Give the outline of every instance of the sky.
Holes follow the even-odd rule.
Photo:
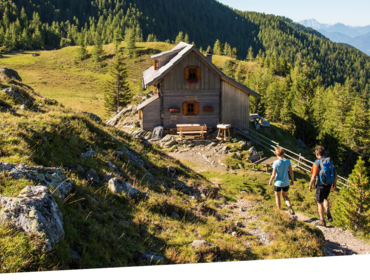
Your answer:
[[[370,25],[370,0],[289,0],[217,0],[220,2],[238,10],[247,11],[253,11],[270,14],[285,16],[296,22],[307,19],[316,19],[319,23],[334,24],[339,22],[352,26],[363,26]]]

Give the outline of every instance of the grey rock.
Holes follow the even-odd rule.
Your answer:
[[[126,108],[121,110],[118,114],[111,119],[107,121],[106,120],[106,124],[111,126],[115,126],[120,122],[122,118],[130,114],[131,114],[132,110],[134,106],[130,106]]]
[[[85,172],[84,168],[80,165],[78,163],[77,168],[77,170],[82,173],[86,173]]]
[[[22,110],[26,110],[27,109],[26,104],[25,106],[24,104],[20,106],[21,111]]]
[[[196,240],[192,242],[191,245],[192,247],[197,248],[206,247],[210,247],[215,246],[210,243],[204,240]]]
[[[86,115],[87,115],[93,120],[97,123],[101,123],[102,121],[102,119],[96,115],[88,112],[81,112]]]
[[[151,261],[156,262],[163,262],[164,260],[164,258],[153,253],[149,252],[149,253],[144,254],[145,257],[148,261],[153,262]]]
[[[3,92],[9,96],[14,98],[21,102],[22,103],[26,103],[26,100],[22,97],[20,93],[14,89],[10,87],[8,88],[6,88],[1,91]]]
[[[171,166],[167,166],[166,169],[168,173],[173,173],[177,170],[175,168]]]
[[[232,232],[232,236],[235,237],[237,236],[237,232]]]
[[[297,146],[302,149],[305,149],[306,147],[305,143],[300,139],[297,141]]]
[[[137,114],[138,113],[137,106],[133,106],[131,111],[130,116],[133,116]]]
[[[116,151],[115,154],[118,155],[121,159],[123,157],[124,153],[123,151]]]
[[[21,82],[22,82],[22,78],[19,76],[18,72],[12,69],[7,68],[4,68],[0,69],[0,74],[2,74],[8,77],[9,78],[17,80]]]
[[[117,166],[110,162],[109,161],[109,166],[111,171],[117,176],[121,176],[122,174],[122,173]]]
[[[103,179],[103,182],[107,182],[113,178],[115,177],[113,173],[109,173],[105,175]]]
[[[251,147],[248,151],[249,152],[249,156],[252,156],[258,153],[255,147]]]
[[[122,180],[117,178],[112,178],[108,183],[108,188],[112,194],[117,194],[115,193],[121,194],[124,192],[128,197],[132,197],[138,195],[146,195],[146,193],[139,190],[133,187],[127,183]]]
[[[47,186],[55,194],[60,196],[62,200],[69,194],[73,186],[73,182],[66,177],[61,169],[57,168],[46,168],[42,166],[29,166],[25,164],[12,164],[4,163],[0,162],[0,171],[4,171],[9,173],[13,178],[18,179],[26,179],[31,181],[35,184],[39,184]]]
[[[30,232],[37,233],[45,236],[45,246],[47,251],[50,251],[58,242],[64,238],[63,219],[62,214],[58,206],[48,188],[44,186],[28,186],[22,190],[19,196],[15,198],[0,196],[0,203],[2,207],[0,211],[0,223],[4,222],[8,222],[27,233]]]
[[[209,149],[216,146],[218,144],[214,142],[210,143],[207,147]]]
[[[135,130],[131,133],[131,137],[132,135],[133,137],[138,139],[139,138],[145,138],[143,139],[147,140],[151,139],[152,135],[152,133],[141,129],[142,128],[139,128]]]
[[[176,219],[180,219],[180,216],[175,212],[173,212],[171,216]]]
[[[86,171],[85,178],[88,180],[86,181],[96,184],[100,183],[99,182],[99,178],[97,173],[94,169],[90,169],[87,173]]]
[[[81,158],[94,157],[96,157],[98,155],[94,150],[90,150],[86,152],[81,155]]]
[[[136,154],[136,153],[129,150],[124,146],[121,147],[125,150],[125,151],[129,158],[129,161],[134,163],[142,167],[144,167],[144,163],[140,156]]]
[[[169,148],[177,144],[177,142],[175,136],[171,135],[166,135],[159,143],[160,147],[163,148]]]

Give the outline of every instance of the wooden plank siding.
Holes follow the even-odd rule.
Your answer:
[[[220,112],[219,89],[210,89],[208,90],[165,90],[162,92],[163,96],[163,122],[164,126],[176,126],[176,124],[171,124],[170,122],[171,116],[177,116],[177,124],[192,124],[196,123],[202,125],[206,124],[209,127],[216,127],[219,122],[219,114]],[[195,101],[199,103],[199,114],[195,116],[187,116],[182,113],[182,104],[187,101]],[[181,108],[181,113],[171,114],[169,111],[170,108]],[[203,112],[203,107],[213,107],[215,112]]]
[[[193,51],[188,55],[177,65],[169,72],[163,80],[163,90],[188,90],[211,89],[220,89],[220,76],[212,69],[205,63],[201,60],[197,54]],[[197,84],[191,85],[184,79],[184,69],[189,66],[196,66],[201,68],[201,78]]]
[[[249,95],[235,87],[229,83],[222,81],[222,123],[230,124],[234,127],[238,127],[242,129],[249,128]]]
[[[158,99],[144,107],[142,110],[142,115],[141,126],[143,130],[147,130],[149,131],[154,129],[154,127],[159,126],[161,125],[160,108],[160,99]]]

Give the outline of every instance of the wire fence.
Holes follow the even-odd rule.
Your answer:
[[[235,131],[243,136],[251,140],[255,145],[259,145],[272,152],[278,147],[282,148],[285,152],[285,156],[290,159],[293,163],[295,168],[306,172],[311,174],[311,169],[314,163],[301,155],[303,154],[298,154],[286,148],[281,146],[278,142],[276,142],[269,138],[250,129],[246,129],[242,130],[242,129],[235,127]],[[349,185],[349,180],[345,178],[338,175],[337,186],[339,189],[343,186],[348,187]]]

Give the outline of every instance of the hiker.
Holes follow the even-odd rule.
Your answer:
[[[327,227],[324,216],[324,206],[329,223],[333,221],[330,210],[328,199],[331,189],[336,190],[337,173],[333,163],[330,157],[325,157],[325,150],[321,145],[315,149],[317,160],[314,164],[311,171],[312,175],[311,181],[309,187],[310,192],[312,192],[312,187],[316,180],[316,198],[318,205],[318,209],[320,217],[320,225]]]
[[[281,208],[281,192],[285,202],[289,209],[289,213],[292,215],[296,215],[292,208],[291,203],[288,197],[288,193],[290,186],[294,184],[294,174],[292,169],[290,160],[282,158],[285,153],[282,148],[278,147],[275,151],[275,155],[279,158],[273,164],[273,173],[270,180],[269,185],[272,185],[272,182],[275,178],[274,188],[277,208],[280,210]],[[289,181],[288,171],[290,175],[291,181]]]

